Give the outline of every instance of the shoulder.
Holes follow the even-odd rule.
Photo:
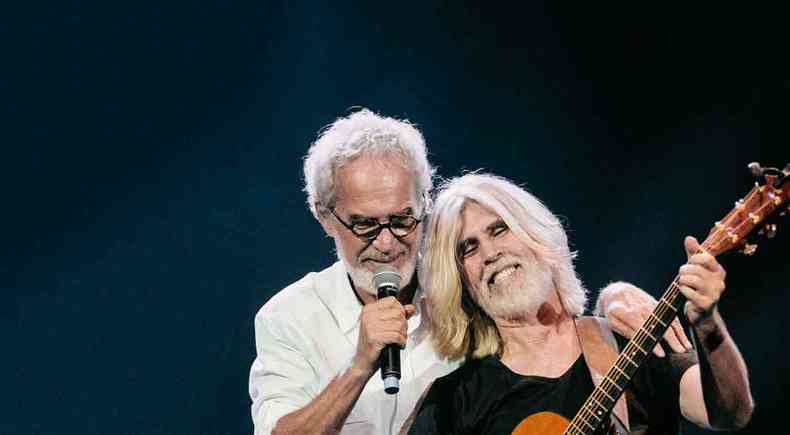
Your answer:
[[[440,390],[445,394],[452,394],[452,395],[466,391],[472,386],[476,387],[483,381],[490,382],[494,382],[502,371],[498,366],[499,364],[495,357],[491,356],[480,359],[469,359],[465,361],[456,369],[444,376],[437,378],[432,385],[432,389]]]
[[[300,279],[284,288],[271,297],[258,311],[255,317],[255,325],[278,323],[294,323],[299,324],[313,320],[317,314],[329,311],[323,299],[330,299],[332,295],[325,294],[334,290],[336,282],[345,277],[345,270],[339,262],[321,271],[308,273]]]

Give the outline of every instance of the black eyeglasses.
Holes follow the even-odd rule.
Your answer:
[[[413,232],[422,219],[409,215],[390,215],[388,223],[383,224],[372,218],[366,218],[349,224],[342,220],[335,212],[333,208],[328,209],[334,217],[343,225],[359,238],[366,242],[371,242],[377,238],[380,233],[384,228],[388,228],[391,233],[395,238],[399,239],[407,236]]]

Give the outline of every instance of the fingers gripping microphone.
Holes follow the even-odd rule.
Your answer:
[[[389,344],[384,347],[379,357],[379,362],[382,378],[384,382],[385,391],[389,394],[396,394],[399,390],[399,381],[401,376],[400,365],[400,347],[396,344]],[[373,278],[373,283],[377,293],[377,298],[380,299],[390,296],[397,297],[400,286],[401,278],[397,269],[391,266],[382,266],[375,271]]]

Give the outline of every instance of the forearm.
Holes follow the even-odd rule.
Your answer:
[[[694,333],[698,341],[699,351],[700,379],[709,423],[714,429],[730,429],[744,427],[750,420],[754,405],[751,395],[746,364],[717,309],[714,309],[711,315],[694,326]]]
[[[336,434],[340,432],[345,421],[359,397],[371,374],[352,366],[333,379],[321,393],[304,408],[285,415],[279,419],[272,433],[273,435],[288,434],[314,434],[318,433],[323,435]]]

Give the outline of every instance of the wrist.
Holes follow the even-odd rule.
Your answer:
[[[596,302],[595,307],[593,313],[593,315],[600,317],[606,317],[605,314],[605,308],[607,303],[605,299],[607,298],[602,294],[600,294]]]
[[[611,303],[622,303],[627,300],[630,294],[636,295],[636,293],[643,291],[633,285],[623,281],[615,281],[608,284],[598,292],[598,298],[595,302],[595,310],[593,311],[593,315],[604,317],[608,317],[608,313]]]
[[[714,312],[706,317],[698,321],[693,327],[694,333],[701,348],[707,353],[711,353],[717,350],[724,341],[728,334],[724,325],[718,313],[715,309]]]
[[[689,316],[689,311],[685,314],[695,332],[699,338],[703,338],[708,335],[716,333],[721,328],[721,323],[717,308],[715,307],[707,313],[697,312],[694,316]]]
[[[606,317],[608,307],[613,298],[619,293],[621,301],[623,298],[623,294],[628,291],[627,289],[630,284],[620,281],[616,281],[608,284],[600,290],[598,295],[593,313],[595,316]]]
[[[350,365],[346,371],[352,378],[357,378],[366,382],[375,372],[376,368],[374,364],[364,361],[360,360],[360,358],[356,357],[352,359],[352,360]]]
[[[710,310],[706,311],[695,309],[691,303],[687,303],[685,307],[684,314],[690,325],[692,326],[700,332],[703,332],[717,327],[717,319],[716,321],[718,310],[715,304]]]

